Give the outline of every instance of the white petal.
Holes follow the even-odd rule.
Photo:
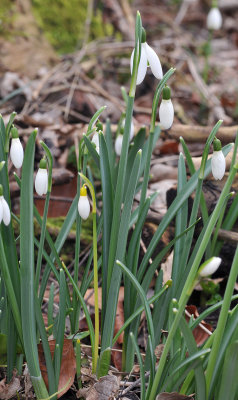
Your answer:
[[[3,196],[0,196],[0,224],[2,222],[3,214],[3,209],[2,202]]]
[[[133,121],[131,121],[130,136],[130,142],[134,136],[134,126]],[[122,123],[122,127],[126,126],[125,125],[125,118]]]
[[[145,42],[146,48],[145,46],[146,51],[146,55],[153,74],[157,79],[162,79],[163,75],[162,67],[158,56],[154,50],[146,43]]]
[[[141,48],[141,56],[138,69],[137,80],[136,84],[139,85],[144,79],[146,74],[147,68],[147,58],[145,48],[145,43],[142,43]],[[131,72],[132,75],[133,67],[133,63],[134,53],[134,49],[131,56],[130,64]]]
[[[39,169],[36,175],[35,182],[35,189],[38,195],[41,196],[47,193],[48,183],[48,175],[47,170],[43,168],[39,168]]]
[[[211,160],[211,165],[213,177],[217,180],[221,180],[223,177],[225,173],[226,165],[225,157],[224,156],[222,150],[218,150],[220,151],[214,151]]]
[[[207,28],[209,29],[218,30],[221,28],[222,24],[222,16],[219,9],[216,7],[212,7],[214,8],[211,8],[207,16]]]
[[[8,203],[6,201],[4,198],[2,198],[1,203],[2,203],[3,217],[3,221],[6,226],[9,225],[11,219],[11,215]]]
[[[115,142],[115,151],[118,156],[122,155],[121,154],[122,145],[123,137],[122,135],[118,135]]]
[[[159,116],[162,129],[166,130],[170,128],[172,126],[174,117],[174,108],[171,99],[167,100],[165,100],[163,99],[160,105],[159,110]]]
[[[11,142],[10,155],[12,162],[16,169],[17,168],[21,168],[23,162],[23,158],[24,154],[22,145],[19,138],[13,138]]]
[[[86,220],[88,217],[90,213],[90,204],[88,199],[87,196],[81,196],[79,199],[78,205],[78,209],[79,215],[80,215],[82,219]]]
[[[96,147],[99,147],[99,136],[97,131],[93,136],[92,139],[92,143],[94,143]]]
[[[199,270],[199,275],[202,277],[206,277],[212,275],[219,267],[221,263],[222,259],[218,257],[212,257],[212,258],[203,264],[202,264],[200,272]]]

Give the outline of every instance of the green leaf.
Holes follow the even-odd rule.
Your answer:
[[[107,375],[110,364],[111,354],[111,348],[106,348],[105,350],[101,352],[100,357],[98,361],[97,368],[97,377],[98,379],[103,376]]]
[[[229,345],[226,351],[225,360],[223,366],[219,391],[218,395],[217,400],[223,400],[225,399],[234,400],[237,398],[238,384],[237,376],[238,354],[238,340]]]

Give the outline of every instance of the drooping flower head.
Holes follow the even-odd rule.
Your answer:
[[[174,108],[171,99],[171,91],[169,87],[165,86],[163,90],[162,100],[159,109],[159,114],[160,122],[162,129],[167,130],[172,126],[174,117]]]
[[[48,177],[47,166],[47,162],[43,157],[40,162],[39,168],[36,175],[35,182],[35,187],[36,193],[40,196],[44,195],[47,193],[48,187]]]
[[[124,135],[120,134],[116,137],[115,144],[115,151],[118,156],[122,155],[121,154],[122,145],[123,137],[123,136]]]
[[[221,28],[222,24],[222,16],[220,10],[216,6],[211,8],[207,16],[207,28],[213,30],[218,30]]]
[[[85,185],[83,185],[80,190],[80,197],[78,203],[78,210],[79,214],[83,220],[85,220],[89,217],[90,211],[90,204],[87,195],[87,190]]]
[[[1,184],[0,186],[0,223],[3,221],[6,226],[8,226],[10,222],[11,218],[11,215],[9,206],[6,200],[4,199],[3,194],[3,188]]]
[[[18,132],[16,128],[14,126],[11,130],[12,140],[11,139],[10,156],[11,160],[15,168],[21,168],[23,161],[24,154],[22,145],[20,141]]]
[[[144,80],[146,73],[148,64],[150,66],[153,74],[157,79],[162,79],[163,75],[163,73],[161,65],[159,58],[155,52],[146,42],[146,33],[143,27],[142,29],[141,51],[141,53],[140,60],[138,69],[137,80],[136,85],[140,84]],[[131,73],[132,75],[133,68],[134,50],[133,50],[131,55],[130,64]]]
[[[214,148],[213,154],[211,160],[211,165],[213,177],[217,180],[221,180],[223,177],[225,173],[226,165],[226,163],[224,155],[222,151],[221,141],[215,137],[213,143],[213,150]]]
[[[98,154],[99,154],[99,138],[98,131],[95,131],[97,132],[93,135],[92,139],[92,143],[96,144],[95,145],[95,148]]]
[[[201,278],[202,277],[207,277],[213,274],[219,267],[221,263],[222,259],[219,257],[213,257],[203,263],[200,267],[198,272]]]

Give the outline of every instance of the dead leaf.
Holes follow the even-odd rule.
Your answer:
[[[7,400],[13,398],[13,397],[16,398],[16,393],[20,390],[22,389],[20,383],[20,379],[17,375],[16,377],[17,372],[15,369],[13,372],[13,376],[8,385],[6,382],[6,378],[2,379],[0,382],[0,399],[5,400]]]
[[[210,335],[212,331],[212,326],[204,321],[201,321],[201,322],[192,332],[196,342],[198,346],[200,346],[207,340]],[[189,321],[191,316],[193,315],[194,319],[198,318],[199,314],[197,310],[197,307],[193,305],[188,305],[190,306],[186,306],[185,319],[186,317],[187,322]]]
[[[166,392],[159,394],[156,398],[156,400],[194,400],[194,398],[190,396],[182,395],[178,393],[174,392],[170,393],[164,393]]]
[[[58,399],[66,393],[73,383],[75,375],[76,369],[76,363],[73,345],[72,340],[68,339],[64,339],[62,358],[59,381],[58,390],[59,391],[64,388],[57,396]],[[47,387],[48,387],[48,378],[46,366],[42,344],[40,343],[38,346],[38,350],[40,366],[43,378]],[[49,341],[50,351],[53,359],[53,357],[55,346],[55,340]]]
[[[82,397],[83,397],[87,400],[105,400],[112,399],[116,395],[119,390],[119,383],[117,378],[113,375],[106,375],[108,376],[101,377],[98,382],[97,381],[94,385],[87,389],[80,389],[77,393],[77,398]]]
[[[112,361],[115,367],[116,368],[120,371],[122,371],[122,345],[117,342],[116,342],[113,347],[112,349],[111,356]]]
[[[165,262],[161,264],[161,268],[163,272],[163,283],[167,282],[170,278],[171,280],[172,273],[173,255],[173,250],[169,255],[166,261]]]
[[[160,149],[160,154],[178,154],[179,152],[179,145],[178,141],[172,140],[165,140],[167,141],[163,142],[159,149]]]

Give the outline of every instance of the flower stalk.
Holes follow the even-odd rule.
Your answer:
[[[92,209],[93,223],[93,259],[94,269],[93,267],[94,275],[94,285],[95,307],[95,335],[94,350],[92,366],[92,373],[96,373],[97,364],[98,358],[99,336],[99,315],[98,292],[98,277],[97,254],[97,236],[96,213],[96,198],[94,189],[92,184],[86,176],[81,173],[79,173],[80,177],[85,181],[85,186],[86,184],[89,189],[91,194],[93,205]]]

